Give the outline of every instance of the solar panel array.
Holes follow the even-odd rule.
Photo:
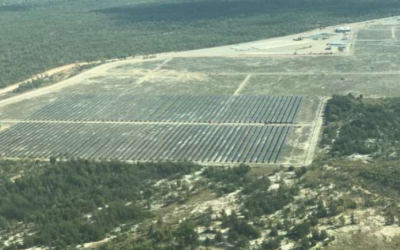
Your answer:
[[[294,123],[296,114],[302,101],[302,97],[295,96],[291,97],[271,96],[167,96],[99,95],[72,95],[64,98],[56,102],[45,107],[32,115],[29,119],[34,121],[45,120],[112,121],[146,121],[169,122],[234,123]]]
[[[53,156],[79,157],[86,159],[97,159],[131,161],[188,161],[212,163],[277,163],[291,130],[302,102],[302,97],[259,96],[149,96],[111,95],[69,95],[44,107],[26,120],[17,124],[0,134],[0,155],[7,157],[23,157],[46,158]]]
[[[0,134],[0,155],[10,157],[24,157],[47,158],[54,156],[78,157],[88,159],[92,159],[144,161],[160,160],[181,161],[232,163],[276,163],[291,127],[287,126],[253,126],[231,125],[206,125],[148,124],[118,124],[90,123],[50,123],[30,122],[15,125],[12,129]]]

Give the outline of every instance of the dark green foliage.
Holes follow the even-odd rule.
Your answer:
[[[264,176],[265,177],[253,179],[252,180],[246,179],[246,180],[243,187],[242,193],[246,195],[249,195],[256,192],[260,192],[267,191],[269,188],[271,184],[271,182],[268,178]]]
[[[330,174],[333,181],[342,187],[346,185],[355,186],[359,185],[368,190],[377,194],[395,199],[398,197],[400,188],[400,164],[399,160],[378,159],[372,164],[366,164],[363,162],[340,160],[331,165],[338,169]],[[357,204],[353,198],[344,198],[342,202],[341,199],[337,200],[337,205],[346,209],[354,209],[362,204]],[[369,207],[373,207],[379,204],[381,201],[376,199],[372,196],[365,195],[363,198],[362,206]]]
[[[249,239],[255,239],[259,238],[261,234],[260,234],[259,230],[252,226],[248,224],[245,220],[241,219],[240,220],[234,211],[230,216],[223,216],[222,219],[222,225],[223,227],[227,227],[230,229],[230,233],[231,235],[234,231],[235,232],[239,235],[243,235]]]
[[[57,158],[55,157],[50,157],[50,162],[51,164],[55,164],[57,162]]]
[[[21,84],[12,92],[17,93],[21,93],[27,91],[32,90],[39,87],[43,86],[46,82],[50,82],[50,80],[47,80],[43,78],[37,78],[39,79],[31,80],[29,81]]]
[[[302,239],[308,235],[310,233],[311,225],[309,221],[304,221],[304,222],[297,224],[296,224],[290,232],[289,235],[292,239],[298,239],[296,240]]]
[[[308,206],[312,206],[316,205],[315,200],[316,199],[309,199],[305,201],[305,205]]]
[[[270,233],[269,236],[274,237],[278,236],[278,232],[277,228],[272,228]]]
[[[321,231],[315,230],[312,233],[312,240],[315,241],[323,241],[329,237],[328,233],[324,230]]]
[[[351,212],[350,221],[352,225],[356,225],[357,223],[357,221],[353,212],[352,214]]]
[[[79,61],[91,61],[163,52],[184,50],[236,43],[285,35],[313,29],[317,27],[360,21],[400,14],[400,2],[392,0],[349,0],[345,1],[297,0],[274,0],[270,1],[258,0],[249,1],[245,0],[226,1],[222,0],[201,0],[197,1],[177,0],[162,1],[158,0],[133,1],[129,0],[88,0],[82,1],[60,0],[19,0],[4,0],[0,6],[0,22],[5,24],[0,31],[0,86],[5,86],[25,79],[32,75],[54,67]]]
[[[128,164],[117,162],[95,162],[76,160],[64,161],[57,162],[53,161],[41,170],[21,177],[14,182],[6,181],[0,185],[0,213],[4,221],[0,225],[3,229],[9,224],[15,222],[33,223],[33,230],[37,233],[30,236],[26,236],[24,240],[24,247],[48,245],[58,246],[63,245],[67,246],[85,242],[101,240],[112,229],[122,224],[136,223],[151,215],[140,205],[149,197],[142,194],[140,190],[148,190],[152,188],[150,184],[157,180],[185,174],[200,167],[187,163],[178,164],[168,163]]]
[[[389,162],[385,164],[378,167],[372,166],[366,166],[363,168],[358,170],[356,169],[353,170],[357,171],[358,175],[369,181],[376,182],[384,186],[393,188],[399,190],[400,188],[400,178],[399,180],[400,172],[400,167],[397,165]]]
[[[297,190],[294,188],[289,188],[281,185],[277,191],[269,191],[266,189],[254,190],[245,202],[244,206],[249,217],[258,216],[271,214],[281,209],[292,201],[293,201],[293,196],[297,194]]]
[[[219,231],[218,231],[215,236],[214,240],[218,243],[222,242],[224,239],[222,233]]]
[[[351,167],[346,170],[356,177],[361,177],[361,180],[369,184],[376,184],[372,186],[377,189],[381,189],[382,192],[387,193],[387,189],[389,188],[398,192],[400,189],[400,169],[398,161],[390,162],[380,162],[376,164],[372,164],[360,166]]]
[[[214,183],[219,183],[221,184],[218,189],[223,193],[230,193],[235,191],[246,183],[251,183],[248,185],[253,185],[257,187],[261,185],[268,185],[263,183],[254,183],[250,180],[245,178],[245,177],[250,170],[250,167],[246,165],[241,165],[237,167],[228,168],[218,167],[210,167],[206,169],[203,173],[204,176],[208,178]],[[249,188],[244,188],[247,189]]]
[[[161,223],[157,223],[157,225],[151,225],[148,230],[147,237],[141,237],[130,239],[124,235],[120,235],[117,237],[115,242],[118,246],[114,246],[113,244],[105,244],[99,249],[104,250],[124,249],[129,250],[171,250],[194,249],[198,249],[199,244],[198,235],[195,229],[198,225],[193,221],[189,219],[184,221],[178,225],[173,227],[166,226]],[[208,239],[205,243],[205,245],[212,244],[212,241]],[[123,241],[124,247],[122,248],[118,245]]]
[[[307,238],[303,238],[300,243],[300,250],[307,250],[311,248],[311,244],[309,239]]]
[[[320,232],[319,239],[321,241],[325,240],[329,238],[329,235],[326,230],[323,230]]]
[[[385,225],[393,225],[395,221],[395,218],[393,213],[392,212],[388,212],[385,216]]]
[[[339,121],[343,119],[344,118],[348,118],[349,112],[354,109],[354,105],[355,97],[350,94],[346,96],[337,95],[333,95],[332,99],[329,100],[326,106],[325,111],[325,115],[326,121],[330,122]]]
[[[331,201],[329,204],[328,208],[329,212],[330,217],[331,216],[335,216],[339,214],[338,206],[336,202],[337,201]]]
[[[361,97],[355,97],[350,94],[346,96],[334,96],[327,103],[325,115],[328,125],[325,129],[322,141],[322,145],[331,145],[331,154],[337,156],[346,156],[354,154],[372,154],[376,156],[388,156],[399,149],[400,129],[400,108],[400,98],[386,99],[381,101],[367,102]]]
[[[198,235],[196,231],[195,230],[195,223],[189,220],[185,220],[185,221],[181,223],[174,233],[176,245],[177,243],[178,247],[179,248],[184,249],[184,248],[189,246],[193,248],[194,247],[198,246],[199,242],[198,241]]]
[[[311,226],[315,226],[318,225],[319,220],[318,219],[316,216],[311,216],[309,219]]]
[[[263,242],[260,249],[263,250],[274,250],[279,248],[280,246],[281,241],[280,238],[272,238],[274,239],[269,239]]]
[[[303,166],[303,167],[300,168],[295,170],[295,173],[298,178],[299,178],[306,174],[307,172],[307,168]]]

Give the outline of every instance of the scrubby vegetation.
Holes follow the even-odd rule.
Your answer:
[[[0,22],[4,24],[0,30],[0,87],[24,80],[30,76],[55,67],[79,61],[93,61],[114,58],[124,58],[129,56],[153,54],[158,52],[186,50],[255,40],[285,35],[340,23],[360,21],[400,14],[400,3],[395,0],[350,0],[346,1],[316,0],[251,0],[194,0],[144,0],[140,1],[124,0],[89,0],[81,1],[59,0],[2,0],[0,4]]]
[[[203,193],[210,189],[218,195],[219,199],[223,199],[227,196],[234,198],[228,207],[211,206],[188,216],[185,220],[177,225],[159,219],[157,223],[149,223],[145,229],[139,230],[144,237],[137,238],[122,234],[111,242],[102,246],[101,249],[113,249],[117,246],[125,246],[129,249],[181,249],[177,243],[181,241],[181,228],[185,226],[188,235],[184,237],[187,241],[186,247],[199,248],[211,247],[217,249],[257,249],[261,250],[276,249],[286,244],[292,244],[300,249],[309,249],[314,246],[325,244],[332,239],[326,230],[318,230],[319,220],[318,211],[324,208],[326,212],[320,219],[331,218],[339,214],[336,204],[341,202],[335,199],[328,201],[320,200],[321,205],[317,206],[302,199],[299,188],[305,184],[301,181],[305,173],[299,177],[292,171],[277,171],[273,173],[267,173],[260,175],[252,175],[249,167],[243,165],[238,167],[229,168],[215,167],[208,167],[203,170],[200,178],[196,178],[201,185],[192,182],[193,187],[197,187],[195,192],[191,191],[191,197],[195,197],[197,193]],[[303,203],[308,204],[306,208]]]
[[[335,239],[342,230],[352,230],[357,233],[359,223],[369,223],[372,215],[364,218],[363,211],[374,212],[376,217],[383,220],[374,220],[374,226],[396,228],[400,220],[396,199],[398,195],[398,171],[396,163],[378,162],[374,165],[346,160],[319,159],[311,167],[254,170],[244,165],[229,168],[219,167],[203,167],[188,163],[173,164],[169,163],[128,164],[117,162],[95,162],[78,160],[58,161],[53,157],[50,163],[5,161],[0,163],[3,168],[0,189],[0,228],[0,234],[8,249],[26,248],[33,246],[52,246],[56,249],[75,249],[76,245],[108,238],[108,241],[92,245],[101,250],[122,249],[129,250],[228,249],[276,250],[284,246],[293,249],[329,249],[337,244]],[[398,243],[394,239],[385,246]]]

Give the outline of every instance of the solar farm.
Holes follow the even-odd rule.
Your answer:
[[[324,104],[331,95],[352,93],[366,97],[400,96],[400,55],[399,51],[400,43],[397,39],[399,21],[392,19],[381,23],[362,24],[349,35],[349,50],[341,54],[323,55],[319,54],[295,55],[256,54],[234,49],[230,46],[190,52],[169,53],[149,58],[137,58],[104,64],[57,84],[0,101],[0,155],[4,157],[46,159],[50,157],[77,157],[87,159],[133,161],[189,161],[215,165],[244,163],[263,166],[272,164],[301,166],[312,163],[323,123]],[[326,42],[313,40],[320,51]],[[295,44],[293,36],[288,38],[291,44]],[[258,40],[258,47],[267,48]],[[284,47],[272,50],[283,52]],[[318,35],[309,33],[303,37]],[[267,43],[279,44],[276,40]],[[325,30],[324,34],[333,30]]]
[[[140,96],[107,94],[107,95],[74,95],[65,96],[39,110],[26,119],[0,135],[0,152],[7,157],[23,157],[48,158],[53,156],[76,157],[87,159],[133,161],[189,161],[207,163],[277,163],[296,117],[303,98],[298,96],[289,97],[275,96]]]
[[[6,155],[12,157],[33,157],[46,158],[62,154],[67,157],[77,157],[87,159],[135,161],[155,161],[160,160],[229,163],[276,163],[291,127],[287,126],[260,126],[218,125],[214,126],[204,125],[140,124],[120,124],[84,123],[80,124],[72,123],[32,123],[20,123],[0,137],[3,142],[0,149]]]

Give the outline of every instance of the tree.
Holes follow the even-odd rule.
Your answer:
[[[311,216],[309,217],[309,221],[311,225],[311,226],[315,226],[318,225],[319,221],[317,217],[315,216]]]
[[[319,241],[320,239],[320,232],[317,230],[313,230],[312,233],[312,239],[316,241]]]
[[[335,202],[335,201],[332,200],[329,204],[329,214],[330,216],[334,216],[338,215],[338,212],[339,214],[338,208]]]
[[[204,245],[207,246],[211,246],[211,242],[210,238],[206,237],[206,239],[204,241]]]
[[[269,239],[263,242],[261,246],[261,249],[264,250],[274,250],[279,248],[280,246],[280,239],[278,238],[272,238],[274,239]]]
[[[299,178],[306,174],[307,172],[307,168],[304,166],[299,169],[296,169],[295,172],[296,176]]]
[[[174,233],[175,239],[179,247],[184,248],[189,246],[193,248],[197,246],[198,246],[199,242],[198,241],[198,235],[195,229],[195,225],[193,221],[189,220],[184,220],[179,226]]]
[[[8,227],[8,223],[6,219],[4,217],[0,216],[0,230],[3,230],[7,228]]]
[[[272,228],[270,234],[268,234],[272,237],[274,237],[278,236],[278,230],[276,228]]]
[[[149,227],[148,231],[147,236],[151,238],[154,232],[154,228],[153,224]]]
[[[345,226],[346,222],[345,218],[342,214],[339,218],[339,222],[341,227]]]
[[[240,235],[239,236],[238,232],[234,231],[232,232],[230,232],[228,238],[228,242],[232,244],[235,244],[238,239],[239,239]]]
[[[284,229],[285,231],[289,231],[292,224],[290,220],[286,219],[285,219],[283,223]]]
[[[317,207],[317,214],[316,214],[318,218],[325,218],[328,214],[328,213],[322,200],[319,200]]]
[[[215,238],[214,238],[216,242],[220,243],[221,242],[224,240],[222,233],[219,231],[218,231],[215,236]]]
[[[55,157],[50,157],[50,163],[54,165],[57,161],[57,158]]]
[[[306,250],[310,249],[311,246],[310,241],[308,238],[303,238],[300,243],[300,249],[302,250]]]
[[[301,239],[307,236],[310,232],[311,225],[310,224],[308,221],[304,221],[306,222],[303,222],[294,226],[289,235],[291,238],[296,239]]]
[[[351,213],[350,217],[350,221],[352,225],[356,225],[357,223],[354,213]]]
[[[235,245],[238,247],[242,249],[248,247],[249,245],[249,239],[245,236],[244,235],[240,235],[238,240],[237,241]]]
[[[320,240],[322,241],[329,238],[329,235],[326,230],[322,230],[320,234]]]
[[[395,219],[393,213],[390,212],[386,214],[385,219],[385,224],[388,225],[393,225],[395,221]]]

